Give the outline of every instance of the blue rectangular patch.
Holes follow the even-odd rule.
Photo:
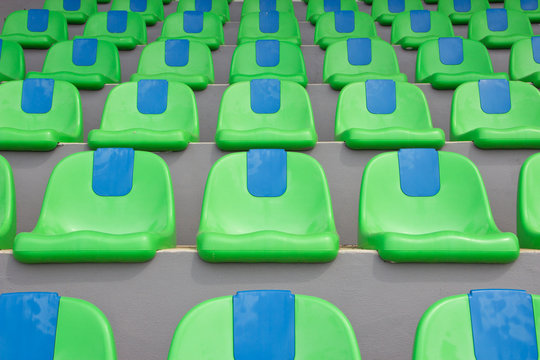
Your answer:
[[[273,67],[278,65],[280,61],[280,42],[277,40],[257,40],[255,46],[256,44],[256,62],[258,66],[263,67]]]
[[[55,293],[47,293],[30,292],[26,293],[5,293],[0,296],[0,352],[2,360],[19,360],[23,359],[42,360],[51,360],[54,356],[55,343],[60,297]]]
[[[127,11],[109,11],[107,14],[107,31],[110,33],[124,33],[127,29],[127,19],[128,15]]]
[[[388,0],[388,8],[390,13],[400,13],[404,11],[405,9],[405,0]]]
[[[394,112],[396,108],[396,83],[392,80],[379,79],[377,80],[367,80],[365,84],[366,96],[366,107],[369,112],[375,114],[390,114]]]
[[[371,39],[367,38],[351,38],[347,40],[347,45],[348,61],[350,65],[359,66],[367,65],[371,63],[372,59]]]
[[[287,186],[287,153],[281,149],[252,149],[247,152],[247,189],[250,194],[256,197],[278,197],[285,193]]]
[[[168,80],[155,80],[139,80],[137,84],[137,109],[142,114],[161,114],[166,111],[168,103]]]
[[[126,195],[131,191],[133,184],[134,160],[134,150],[130,148],[99,148],[94,152],[93,161],[92,187],[94,192],[100,196],[122,196]]]
[[[278,112],[280,108],[281,88],[281,84],[280,80],[274,79],[255,79],[250,81],[250,101],[252,112],[259,114],[273,114]]]
[[[275,11],[266,11],[259,13],[259,28],[260,32],[267,34],[272,33],[277,33],[279,30],[279,12]]]
[[[90,66],[94,65],[97,59],[97,51],[98,39],[73,39],[73,44],[72,61],[74,65],[79,66]]]
[[[324,0],[324,11],[327,12],[333,12],[340,11],[341,9],[341,0]]]
[[[197,11],[206,12],[210,12],[212,8],[212,0],[195,0],[195,10]]]
[[[335,12],[334,11],[335,29],[338,33],[352,33],[355,29],[355,17],[353,11],[339,11]]]
[[[272,11],[276,11],[276,0],[259,0],[259,11],[261,12]]]
[[[487,289],[483,290],[471,290],[468,296],[470,309],[475,358],[479,360],[538,360],[538,351],[535,324],[535,316],[531,296],[522,290]]]
[[[524,11],[533,11],[538,9],[538,0],[520,0],[521,9]]]
[[[167,66],[176,67],[182,67],[187,65],[189,61],[189,40],[185,39],[171,39],[165,41],[165,62]]]
[[[456,12],[467,12],[471,10],[471,0],[454,0],[454,8]]]
[[[416,33],[425,33],[431,31],[431,18],[429,10],[410,10],[410,18],[411,30]]]
[[[185,11],[183,14],[183,28],[184,32],[189,33],[201,33],[203,29],[204,25],[204,12],[198,11]]]
[[[43,114],[51,111],[54,91],[54,79],[24,79],[22,87],[21,108],[25,113],[34,114]]]
[[[505,79],[487,79],[483,80],[479,80],[478,82],[480,102],[481,108],[484,113],[491,114],[503,114],[509,112],[511,108],[511,101],[509,85],[509,81]]]
[[[63,7],[65,11],[79,11],[81,6],[81,0],[63,0]]]
[[[540,36],[533,36],[531,39],[532,50],[533,54],[533,58],[536,63],[540,64]]]
[[[256,291],[239,291],[233,298],[233,347],[235,360],[293,360],[295,356],[295,297],[290,291],[268,290],[260,290]]]
[[[436,195],[440,189],[440,182],[439,161],[438,152],[434,149],[419,149],[399,149],[398,154],[400,184],[401,190],[405,195],[413,197],[426,197]]]
[[[495,9],[486,9],[487,24],[490,31],[504,31],[508,29],[508,22],[507,13],[506,9],[500,8]]]
[[[29,9],[27,15],[27,27],[28,31],[33,32],[43,32],[48,29],[49,15],[49,10],[45,9]]]
[[[442,37],[438,39],[439,51],[439,57],[442,64],[447,65],[458,65],[462,63],[464,59],[463,48],[463,40],[458,37]]]
[[[130,10],[133,12],[145,12],[147,9],[148,3],[147,5],[147,0],[130,0]]]

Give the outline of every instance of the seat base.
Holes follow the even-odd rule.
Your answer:
[[[382,14],[375,19],[375,21],[384,26],[388,26],[392,25],[394,19],[397,14]]]
[[[515,76],[511,76],[513,80],[517,80],[527,82],[531,82],[535,87],[540,88],[540,71],[529,74],[530,75],[524,76],[520,78],[516,78]]]
[[[407,75],[402,73],[394,74],[385,74],[373,73],[365,72],[367,73],[351,74],[334,74],[328,77],[325,82],[330,84],[331,87],[335,90],[340,90],[347,85],[351,83],[358,82],[364,82],[371,79],[388,79],[390,80],[407,82]]]
[[[23,130],[8,128],[0,128],[0,150],[32,151],[49,151],[54,150],[59,142],[59,137],[57,132],[53,130]]]
[[[155,41],[164,41],[172,39],[187,39],[197,41],[203,43],[209,47],[212,51],[219,49],[220,46],[225,44],[218,39],[214,37],[187,36],[186,34],[186,36],[178,37],[173,37],[161,36]]]
[[[141,80],[164,80],[180,82],[185,84],[189,86],[194,90],[204,90],[209,84],[213,82],[208,77],[204,75],[184,74],[166,73],[152,74],[146,74],[136,73],[131,76],[130,81],[135,82]]]
[[[317,136],[314,130],[307,129],[303,130],[287,130],[265,128],[261,129],[248,130],[240,131],[227,129],[225,130],[218,130],[215,137],[216,143],[219,148],[226,151],[245,150],[256,148],[272,148],[290,150],[300,150],[312,148],[316,145],[317,140]]]
[[[359,129],[355,128],[347,130],[337,136],[335,139],[345,141],[348,148],[355,149],[389,149],[412,148],[434,148],[439,149],[443,147],[445,143],[444,132],[440,129],[436,128],[428,129],[411,129],[392,127],[393,128],[373,129]]]
[[[134,37],[128,36],[121,37],[105,35],[101,35],[98,37],[86,36],[83,38],[88,39],[95,38],[99,40],[104,40],[109,42],[113,44],[120,50],[131,50],[135,49],[137,45],[145,45],[145,43],[141,41]]]
[[[47,35],[38,35],[30,36],[22,34],[10,34],[8,35],[2,35],[1,37],[2,39],[16,42],[24,48],[48,49],[57,42],[57,40]]]
[[[478,148],[491,149],[536,149],[540,148],[540,128],[522,127],[516,127],[514,128],[502,129],[480,128],[463,135],[455,137],[451,140],[462,141],[473,141]]]
[[[514,43],[520,40],[526,39],[530,39],[530,36],[524,35],[502,36],[490,35],[483,38],[484,39],[479,39],[487,48],[492,49],[500,49],[511,48]]]
[[[297,74],[291,75],[283,74],[263,73],[261,74],[239,74],[231,75],[229,80],[229,84],[234,84],[234,83],[250,81],[256,79],[277,79],[283,81],[292,81],[297,83],[305,87],[306,87],[308,83],[308,77],[304,74]]]
[[[396,45],[400,45],[404,49],[418,49],[424,42],[435,39],[438,39],[439,37],[431,35],[429,36],[404,36],[394,43]]]
[[[468,24],[470,19],[472,15],[471,13],[453,13],[449,15],[450,21],[451,19],[452,24],[456,25],[461,24]]]
[[[105,75],[96,73],[92,74],[81,74],[70,72],[65,71],[63,72],[52,72],[48,73],[44,72],[29,72],[26,78],[33,78],[50,79],[66,81],[71,83],[80,89],[94,90],[98,90],[103,88],[105,84],[110,83],[119,83],[121,79],[114,79]]]
[[[464,73],[457,73],[453,74],[441,73],[435,73],[422,79],[417,79],[417,82],[424,83],[431,83],[434,89],[454,89],[463,83],[468,82],[474,82],[485,79],[508,79],[508,74],[504,73],[475,73],[468,72]]]
[[[192,135],[183,130],[157,131],[145,129],[132,129],[120,131],[110,131],[99,129],[91,130],[88,136],[88,144],[90,148],[95,149],[105,147],[135,148],[135,150],[158,151],[180,151],[186,149],[189,144],[193,139]]]

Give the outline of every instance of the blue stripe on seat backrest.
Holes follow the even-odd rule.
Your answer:
[[[480,102],[481,108],[484,113],[491,114],[501,114],[509,112],[511,108],[511,101],[509,81],[505,79],[487,79],[485,80],[479,80],[478,82]]]
[[[137,108],[140,113],[145,114],[161,114],[166,111],[168,103],[168,81],[155,79],[156,80],[139,80],[137,84]]]
[[[187,65],[189,61],[189,40],[185,39],[170,39],[165,41],[165,62],[167,66],[176,67],[182,67]]]
[[[340,11],[341,9],[341,0],[324,0],[324,11],[327,12],[333,12]]]
[[[365,84],[366,96],[366,107],[369,112],[375,114],[392,114],[396,109],[396,83],[392,80],[381,80],[367,80]]]
[[[347,40],[347,45],[348,61],[350,65],[357,66],[362,66],[370,64],[372,60],[372,56],[371,39],[367,38],[351,38]]]
[[[446,38],[442,37],[438,39],[439,51],[439,58],[442,64],[447,65],[459,65],[464,61],[463,40],[457,37],[452,37]]]
[[[95,64],[97,59],[97,55],[98,39],[73,39],[72,61],[74,65],[79,66],[91,66]]]
[[[33,32],[43,32],[48,29],[49,15],[49,10],[45,9],[29,9],[27,15],[27,27],[28,31]]]
[[[127,25],[128,11],[109,11],[107,14],[107,31],[110,33],[124,33],[127,29]]]
[[[63,7],[65,11],[79,11],[81,7],[81,0],[63,0]]]
[[[148,6],[147,1],[148,0],[130,0],[130,10],[134,12],[144,12],[146,11]]]
[[[538,0],[520,0],[521,9],[524,11],[533,11],[538,9]]]
[[[94,151],[93,162],[92,187],[94,192],[100,196],[122,196],[126,195],[131,191],[133,184],[134,160],[134,150],[129,148],[101,148]]]
[[[201,33],[203,29],[204,25],[204,12],[198,11],[185,11],[183,15],[183,28],[184,32],[189,33]]]
[[[410,10],[410,18],[411,30],[416,33],[425,33],[431,31],[431,16],[429,10]]]
[[[260,12],[271,11],[275,11],[277,10],[276,5],[276,0],[259,0],[259,10]]]
[[[256,62],[258,66],[265,67],[273,67],[278,65],[280,61],[280,42],[277,40],[257,40],[255,46],[256,44]]]
[[[51,79],[24,79],[22,87],[21,108],[25,113],[36,114],[41,114],[48,113],[52,107],[55,80]]]
[[[400,185],[402,191],[405,195],[413,197],[424,197],[436,195],[440,189],[440,182],[439,159],[436,149],[400,149],[398,154]]]
[[[259,14],[259,31],[263,33],[277,33],[279,30],[279,12],[275,11],[261,11]]]
[[[508,29],[508,20],[507,13],[506,9],[486,9],[487,24],[490,31],[504,31]]]
[[[390,13],[399,13],[404,11],[405,9],[405,0],[387,0],[388,2],[388,9]]]
[[[354,12],[349,10],[344,11],[338,11],[334,13],[335,26],[335,30],[339,33],[352,33],[355,29],[355,19]]]
[[[212,8],[212,0],[195,0],[195,10],[197,11],[206,12],[210,12]]]
[[[247,189],[250,194],[256,197],[278,197],[285,193],[287,186],[287,153],[281,149],[252,149],[247,152]]]
[[[255,79],[250,81],[250,104],[253,112],[259,114],[271,114],[279,112],[281,101],[281,84],[280,80],[274,79]]]
[[[467,12],[471,10],[471,0],[454,0],[454,8],[456,12]]]
[[[540,36],[533,36],[531,39],[531,43],[533,55],[533,58],[536,63],[540,64]]]

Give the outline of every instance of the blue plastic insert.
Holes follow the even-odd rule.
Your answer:
[[[147,0],[130,0],[130,10],[134,12],[145,12],[147,9]]]
[[[51,110],[55,83],[53,79],[27,79],[23,81],[21,103],[21,108],[25,113],[36,114],[42,114],[47,113]]]
[[[469,294],[469,300],[474,347],[476,360],[511,360],[515,359],[526,360],[538,360],[538,355],[535,326],[535,320],[531,296],[522,290],[472,290]]]
[[[185,39],[171,39],[165,41],[165,62],[167,66],[176,67],[182,67],[187,65],[189,61],[189,40]]]
[[[133,183],[134,159],[134,150],[129,148],[101,148],[94,151],[93,162],[93,168],[92,187],[94,192],[100,196],[122,196],[126,195],[131,191]]]
[[[168,80],[139,80],[137,84],[137,108],[140,113],[145,114],[161,114],[166,111],[168,103]]]
[[[250,194],[257,197],[276,197],[280,196],[286,191],[287,185],[287,153],[281,149],[252,149],[247,152],[247,189]]]
[[[23,359],[42,360],[53,360],[60,297],[55,293],[29,293],[8,293],[0,295],[0,352],[2,360],[19,360]]]
[[[203,29],[204,23],[204,13],[200,11],[185,11],[183,15],[183,28],[186,33],[201,33]]]
[[[339,0],[324,0],[324,11],[327,12],[333,12],[340,11],[341,9],[341,1]]]
[[[506,9],[500,8],[496,9],[486,9],[487,24],[490,31],[504,31],[508,29],[508,22],[507,13]]]
[[[195,0],[195,10],[197,11],[206,12],[210,12],[212,8],[212,0]]]
[[[81,6],[81,0],[63,0],[63,7],[65,11],[79,11]]]
[[[538,0],[520,0],[521,9],[524,11],[533,11],[538,9]]]
[[[439,57],[442,64],[447,65],[458,65],[462,63],[464,59],[463,48],[463,40],[458,37],[450,37],[448,38],[442,37],[438,39],[439,51]]]
[[[273,67],[278,65],[280,61],[280,42],[277,40],[256,40],[256,62],[258,66],[265,67]]]
[[[27,15],[28,13],[27,20],[27,27],[28,31],[33,32],[45,32],[48,28],[49,10],[45,9],[29,9]]]
[[[348,10],[346,11],[337,11],[334,13],[335,25],[335,30],[339,33],[352,33],[355,29],[355,19],[353,11]]]
[[[259,0],[259,10],[260,12],[271,11],[275,11],[276,9],[276,0]]]
[[[293,360],[295,356],[295,297],[290,291],[268,290],[260,290],[258,291],[240,291],[233,298],[233,316],[234,360],[240,360]]]
[[[74,65],[79,66],[91,66],[95,64],[97,57],[97,51],[98,39],[73,39],[73,44],[72,61]]]
[[[454,8],[456,12],[467,12],[471,10],[471,0],[454,0]]]
[[[348,61],[351,65],[358,66],[367,65],[371,63],[372,59],[371,43],[371,39],[367,38],[351,38],[347,40],[347,45]]]
[[[383,80],[367,80],[365,84],[366,94],[366,107],[369,112],[375,114],[390,114],[394,112],[396,108],[396,85],[394,81],[382,79]]]
[[[410,18],[411,30],[416,33],[425,33],[431,31],[431,18],[429,10],[410,10]]]
[[[405,9],[405,0],[388,0],[388,8],[391,13],[399,13],[404,11]]]
[[[540,36],[533,36],[531,39],[532,46],[533,58],[536,63],[540,64]]]
[[[402,149],[398,151],[399,173],[401,190],[405,195],[413,197],[426,197],[436,195],[440,189],[440,182],[439,161],[438,152],[434,149],[419,149]]]
[[[128,15],[127,11],[109,11],[107,14],[107,31],[110,33],[124,33],[127,28],[127,19]]]
[[[500,114],[507,113],[511,108],[511,101],[509,85],[509,81],[505,79],[488,79],[484,80],[479,80],[478,84],[479,88],[480,104],[484,113],[491,114]]]
[[[280,80],[274,79],[255,79],[250,81],[250,98],[251,108],[254,113],[261,114],[272,114],[278,112],[280,108],[281,88],[281,84]]]
[[[259,14],[259,30],[263,33],[274,33],[278,32],[279,28],[279,12],[275,11],[268,11],[262,12],[262,10]]]

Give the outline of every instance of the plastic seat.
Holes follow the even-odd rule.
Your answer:
[[[271,79],[258,79],[234,84],[227,88],[223,94],[218,119],[217,129],[215,140],[218,147],[223,150],[248,150],[252,148],[283,148],[289,150],[297,150],[311,148],[317,143],[317,135],[314,124],[311,104],[307,91],[300,85],[294,82]]]
[[[358,5],[355,0],[309,0],[307,7],[306,16],[306,20],[315,25],[320,17],[326,12],[347,11],[352,11],[359,12]]]
[[[506,9],[511,10],[515,10],[520,11],[527,15],[532,23],[536,23],[540,22],[540,9],[538,0],[505,0],[504,5]]]
[[[391,33],[391,40],[392,44],[400,45],[405,49],[409,48],[416,49],[423,43],[429,40],[437,39],[441,37],[454,37],[454,33],[451,21],[447,16],[437,11],[419,10],[415,10],[398,14],[393,21]]]
[[[0,81],[4,81],[24,79],[26,73],[25,64],[25,59],[23,49],[17,42],[9,41],[0,39]]]
[[[172,39],[188,39],[200,41],[208,46],[212,50],[218,49],[220,45],[224,45],[224,32],[220,18],[215,14],[210,12],[190,11],[186,11],[182,13],[175,13],[168,16],[164,23],[161,35],[157,41]]]
[[[96,38],[100,40],[105,40],[110,42],[117,46],[119,50],[132,50],[138,45],[145,45],[147,42],[147,33],[146,24],[142,16],[135,12],[127,11],[110,11],[108,12],[101,12],[91,16],[86,23],[83,36],[86,38]]]
[[[540,95],[535,87],[529,84],[515,81],[499,80],[479,80],[481,81],[462,84],[456,90],[453,96],[450,129],[451,141],[473,141],[476,146],[482,148],[540,148]]]
[[[401,13],[416,10],[423,10],[423,6],[421,0],[373,0],[373,2],[371,10],[371,14],[374,20],[378,22],[382,25],[391,25],[395,17]]]
[[[324,49],[333,43],[351,38],[364,37],[376,39],[378,38],[374,22],[368,14],[360,12],[350,11],[339,11],[335,12],[329,12],[322,15],[319,19],[315,28],[314,43]]]
[[[528,17],[520,11],[516,11],[503,9],[489,9],[487,10],[473,14],[469,23],[468,32],[468,38],[480,41],[485,44],[487,48],[510,48],[514,42],[524,39],[529,38],[534,34]]]
[[[225,296],[208,300],[194,307],[183,317],[174,334],[168,358],[170,360],[184,359],[189,360],[201,359],[202,354],[209,359],[290,359],[303,360],[314,359],[337,360],[360,360],[361,358],[353,328],[344,314],[334,305],[320,298],[303,295],[296,295],[287,290],[238,291],[235,296]],[[208,339],[212,339],[212,346],[208,346]]]
[[[222,22],[224,24],[230,20],[229,4],[227,0],[183,0],[179,2],[177,8],[177,12],[193,11],[210,12],[218,15]]]
[[[229,154],[218,160],[213,166],[208,176],[204,195],[199,232],[197,236],[197,248],[199,255],[203,260],[211,262],[325,262],[333,260],[337,256],[339,245],[339,237],[336,231],[328,187],[323,169],[317,161],[306,154],[275,149],[256,149],[246,152]]]
[[[28,80],[12,81],[0,85],[0,136],[0,150],[39,151],[51,151],[61,142],[83,142],[82,110],[79,92],[71,83],[49,79],[26,79]]]
[[[419,48],[417,56],[416,69],[416,81],[422,83],[431,83],[434,89],[453,89],[464,82],[475,81],[483,79],[508,79],[507,73],[494,73],[489,54],[485,46],[481,43],[474,40],[464,39],[457,37],[450,38],[441,38],[424,42]]]
[[[531,38],[518,41],[512,47],[510,54],[509,73],[511,79],[529,82],[532,82],[537,88],[540,87],[540,36],[534,36]]]
[[[113,331],[105,315],[94,305],[86,301],[74,298],[60,296],[56,293],[42,292],[21,292],[19,293],[3,293],[0,297],[0,352],[4,360],[26,359],[39,360],[49,359],[54,360],[68,359],[89,360],[99,359],[104,360],[117,360]]]
[[[141,15],[146,23],[146,24],[150,26],[154,25],[158,22],[164,20],[164,9],[162,0],[113,0],[111,7],[111,11],[122,11],[135,12]]]
[[[345,41],[337,42],[329,46],[325,54],[323,72],[323,81],[330,84],[333,89],[339,90],[349,83],[365,81],[369,79],[389,79],[397,81],[407,81],[407,75],[400,73],[397,57],[393,48],[390,44],[382,40],[365,38],[352,38]]]
[[[453,24],[467,24],[469,21],[473,13],[486,10],[490,7],[488,0],[438,0],[438,11],[448,16]]]
[[[517,233],[521,248],[540,249],[540,222],[538,221],[540,217],[540,201],[537,189],[540,182],[540,159],[539,154],[534,154],[527,159],[523,164],[519,178],[517,202]]]
[[[482,289],[480,290],[471,290],[469,294],[455,295],[440,300],[433,304],[424,314],[418,324],[413,354],[413,360],[438,360],[473,359],[483,360],[492,359],[509,359],[532,360],[538,357],[538,348],[537,339],[540,334],[538,325],[535,326],[536,315],[540,308],[540,299],[538,295],[529,295],[525,290],[493,289]]]
[[[87,21],[88,17],[98,12],[96,0],[45,0],[42,8],[54,11],[60,12],[64,15],[67,20],[68,24],[82,24]]]
[[[335,129],[335,140],[344,141],[349,148],[356,149],[398,149],[404,147],[428,147],[441,148],[445,142],[444,132],[440,129],[433,129],[427,101],[423,93],[419,88],[412,84],[390,80],[369,80],[365,82],[353,83],[345,87],[340,93],[337,107]]]
[[[138,81],[144,79],[161,79],[185,83],[195,90],[203,90],[210,84],[214,82],[214,73],[212,57],[210,49],[202,43],[197,41],[185,39],[172,39],[170,40],[155,42],[148,45],[143,49],[140,59],[137,73],[131,76],[131,81]]]
[[[389,152],[378,155],[371,159],[364,171],[360,192],[359,223],[359,246],[368,249],[376,249],[383,260],[395,262],[453,262],[504,263],[514,261],[519,255],[519,245],[515,234],[500,232],[493,220],[485,188],[478,170],[472,162],[462,155],[449,152],[438,152],[433,149],[403,149],[398,152]]]
[[[16,232],[16,213],[15,188],[12,170],[10,165],[4,157],[0,156],[0,204],[1,208],[0,219],[0,249],[11,249],[13,246],[13,242]]]
[[[100,129],[91,130],[88,137],[88,143],[91,148],[110,147],[130,147],[138,150],[159,151],[173,151],[184,150],[191,141],[198,141],[199,136],[197,108],[193,91],[185,84],[163,80],[141,80],[137,82],[125,83],[115,87],[108,95],[103,114]]]
[[[300,48],[292,43],[275,40],[257,40],[259,41],[246,43],[237,46],[233,54],[229,80],[230,84],[243,81],[249,81],[255,79],[276,78],[274,79],[294,81],[306,87],[308,80],[303,55]]]
[[[293,13],[272,11],[266,12],[250,13],[242,17],[239,27],[238,40],[238,45],[248,42],[260,40],[276,40],[289,42],[299,46],[301,45],[301,36],[298,22]]]
[[[20,10],[12,13],[5,19],[1,37],[4,39],[17,42],[24,48],[48,48],[53,44],[59,41],[68,40],[68,29],[67,22],[64,16],[59,12],[42,9],[32,9],[30,10]]]
[[[276,11],[282,13],[289,13],[294,15],[294,11],[293,4],[292,0],[244,0],[243,2],[241,16],[242,18],[247,15],[253,13],[257,14],[261,12]]]

